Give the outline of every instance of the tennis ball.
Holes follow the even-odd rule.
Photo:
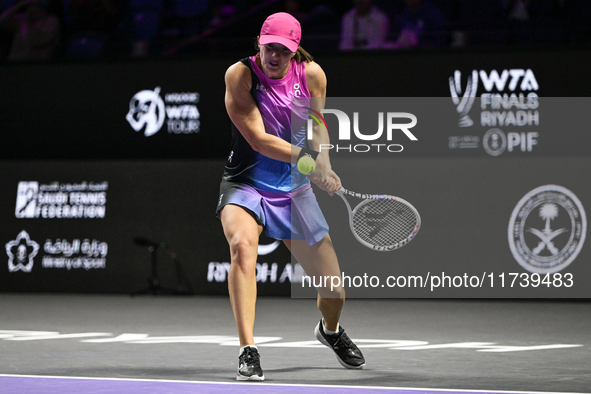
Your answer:
[[[298,160],[297,165],[298,169],[302,174],[307,175],[311,174],[315,169],[316,165],[315,161],[312,157],[308,156],[303,156]]]

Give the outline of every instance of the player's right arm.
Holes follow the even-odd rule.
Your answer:
[[[249,68],[240,62],[238,62],[228,68],[225,75],[225,82],[226,86],[225,101],[226,108],[229,116],[232,121],[246,140],[254,150],[268,157],[285,162],[296,162],[299,154],[299,149],[292,149],[292,145],[286,141],[276,136],[266,133],[264,123],[258,107],[250,91],[252,84],[251,72]]]

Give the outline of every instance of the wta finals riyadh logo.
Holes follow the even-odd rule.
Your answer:
[[[144,135],[147,137],[155,134],[160,130],[165,120],[165,107],[164,102],[160,96],[160,87],[157,87],[153,90],[143,90],[135,94],[130,102],[130,107],[126,119],[135,131],[139,133],[145,126]]]
[[[453,77],[449,77],[450,90],[453,102],[456,106],[456,109],[460,117],[458,125],[461,127],[471,127],[474,123],[468,114],[474,102],[478,85],[478,74],[476,70],[473,71],[471,76],[468,77],[466,88],[462,97],[458,96],[462,94],[461,79],[461,71],[456,70]]]

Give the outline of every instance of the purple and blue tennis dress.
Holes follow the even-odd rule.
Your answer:
[[[271,159],[253,150],[233,123],[231,152],[223,174],[216,214],[226,205],[233,204],[246,208],[264,228],[265,234],[271,238],[280,239],[305,239],[308,245],[313,245],[323,239],[328,232],[328,225],[320,209],[308,178],[299,172],[295,164]],[[259,108],[267,133],[277,136],[294,145],[303,147],[306,142],[305,138],[307,117],[304,113],[310,96],[305,77],[305,62],[298,63],[292,59],[286,76],[281,79],[271,79],[262,72],[256,62],[258,55],[240,61],[251,69],[252,83],[251,92]],[[292,100],[296,96],[298,103],[292,112]]]

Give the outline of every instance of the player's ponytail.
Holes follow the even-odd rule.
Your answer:
[[[312,62],[313,60],[313,56],[300,46],[298,46],[298,48],[294,57],[297,63],[306,62]]]

